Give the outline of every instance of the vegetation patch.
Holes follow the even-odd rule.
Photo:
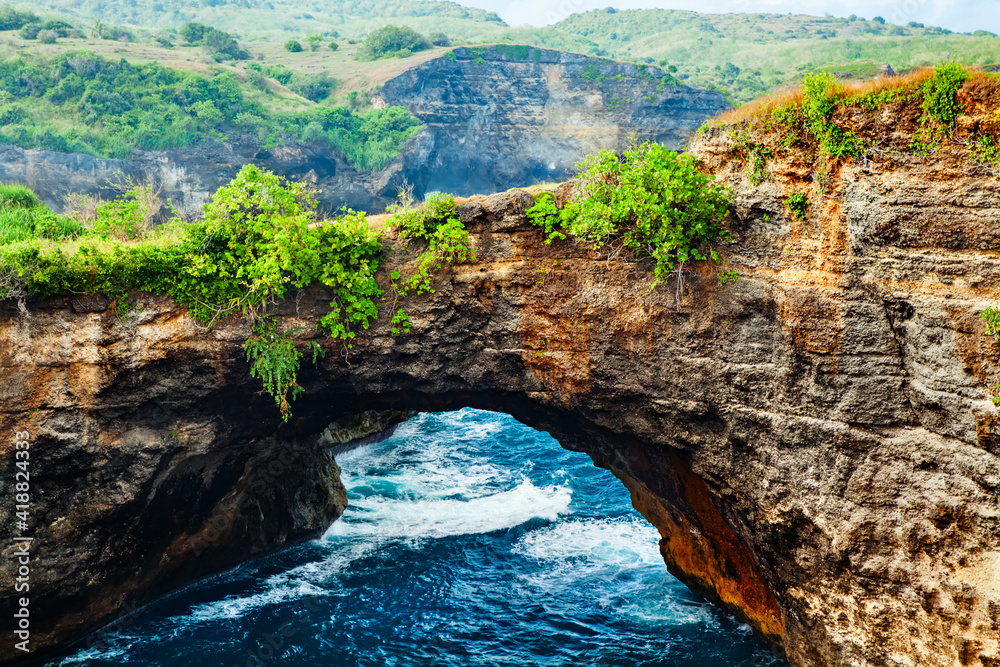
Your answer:
[[[799,220],[805,220],[807,209],[810,203],[807,197],[802,193],[794,193],[787,198],[785,204],[793,218]]]
[[[311,352],[314,364],[323,351],[315,342],[298,340],[303,328],[286,329],[268,311],[279,301],[311,285],[324,285],[332,296],[329,310],[315,325],[350,351],[358,329],[366,329],[377,317],[384,294],[376,279],[383,251],[383,236],[370,227],[363,213],[348,212],[337,219],[317,220],[315,202],[304,183],[288,182],[269,172],[249,164],[205,206],[203,219],[188,224],[177,220],[153,227],[149,223],[158,203],[150,186],[132,184],[119,199],[92,206],[88,215],[78,210],[73,217],[53,214],[24,186],[0,185],[0,300],[42,298],[74,294],[104,294],[119,314],[130,311],[129,295],[139,291],[167,296],[187,306],[195,319],[208,327],[231,315],[250,321],[253,330],[244,347],[253,377],[260,380],[286,420],[292,402],[301,391],[296,378],[302,359]],[[409,331],[409,321],[398,300],[412,293],[433,292],[434,274],[450,262],[461,262],[472,256],[468,232],[457,216],[454,197],[435,192],[419,207],[402,204],[389,221],[404,242],[426,244],[411,275],[392,274],[394,334]]]
[[[390,208],[389,226],[394,229],[405,242],[419,241],[427,243],[427,247],[417,260],[417,267],[412,274],[406,276],[396,273],[391,277],[398,296],[405,296],[412,293],[434,292],[432,272],[439,271],[446,263],[458,263],[474,257],[474,252],[469,247],[469,234],[457,215],[454,197],[446,193],[434,192],[427,195],[422,205],[418,207],[412,206],[407,196],[403,196],[400,204]]]
[[[697,170],[697,160],[691,155],[680,156],[658,143],[633,144],[620,158],[614,151],[605,150],[585,160],[577,177],[579,183],[571,200],[561,210],[549,196],[543,196],[528,212],[528,217],[547,234],[547,242],[570,237],[592,244],[595,249],[605,248],[614,253],[625,252],[638,262],[651,261],[654,277],[653,286],[665,282],[673,272],[677,280],[678,308],[683,291],[683,270],[686,263],[693,260],[721,261],[713,245],[730,237],[721,225],[728,216],[731,197],[727,190]]]
[[[975,162],[989,167],[995,170],[1000,168],[1000,145],[994,137],[990,136],[979,136],[972,145],[970,149],[972,157]]]
[[[801,89],[775,94],[745,107],[725,113],[705,130],[721,126],[730,136],[733,154],[746,161],[748,177],[757,183],[765,174],[760,168],[769,156],[795,149],[804,157],[817,163],[815,179],[822,192],[829,184],[830,166],[826,160],[918,157],[925,158],[937,151],[944,143],[968,145],[971,162],[991,166],[995,164],[994,138],[981,130],[961,130],[956,119],[965,112],[961,100],[970,99],[980,114],[983,106],[996,113],[995,95],[1000,89],[1000,81],[991,75],[948,62],[935,68],[871,82],[836,81],[829,73],[805,75]],[[887,110],[897,120],[891,132],[882,127]],[[994,121],[992,117],[974,127],[991,128]]]
[[[350,213],[336,220],[316,221],[314,201],[302,183],[286,183],[274,174],[247,165],[232,182],[215,193],[202,220],[188,224],[175,222],[133,235],[112,233],[127,218],[133,228],[141,226],[142,207],[133,205],[134,195],[98,212],[96,223],[73,239],[56,242],[41,234],[0,245],[0,299],[101,293],[123,306],[130,292],[143,291],[164,295],[188,306],[194,318],[208,326],[231,314],[256,321],[272,303],[310,284],[324,284],[333,295],[329,311],[316,326],[349,346],[358,328],[367,328],[377,315],[381,291],[375,279],[382,249],[380,236],[370,228],[362,214]],[[286,393],[293,391],[297,359],[276,329],[258,326],[246,350],[254,362],[254,371],[279,405],[287,407]]]
[[[0,245],[29,239],[40,238],[55,240],[66,238],[74,238],[83,232],[83,227],[73,219],[55,214],[39,200],[35,193],[25,186],[17,184],[0,184]]]
[[[508,59],[521,61],[528,60],[534,47],[524,45],[498,44],[495,48],[500,55]]]
[[[394,158],[421,123],[404,108],[396,106],[356,113],[345,107],[314,106],[293,112],[269,108],[251,88],[254,83],[242,84],[234,72],[222,71],[206,76],[153,64],[132,65],[126,60],[110,61],[86,51],[74,51],[51,58],[18,58],[0,61],[0,141],[24,147],[83,153],[99,157],[128,158],[138,149],[183,148],[209,136],[224,142],[233,134],[250,135],[268,146],[291,140],[319,143],[339,152],[362,170],[380,170]],[[324,74],[299,76],[281,65],[255,66],[248,71],[260,76],[275,76],[309,99],[322,100],[335,90],[338,82]],[[256,87],[266,88],[262,78]]]
[[[301,328],[286,332],[280,331],[280,321],[269,315],[262,315],[252,329],[252,335],[243,346],[247,359],[251,364],[250,375],[262,382],[265,391],[273,397],[285,422],[291,416],[291,402],[295,400],[302,391],[302,387],[298,383],[298,373],[303,354],[293,337]],[[314,365],[323,354],[322,348],[312,340],[308,347],[312,353]]]
[[[180,35],[188,44],[204,46],[218,60],[232,59],[237,60],[244,60],[250,57],[249,52],[242,48],[231,34],[199,23],[189,22],[180,31]]]
[[[803,91],[805,98],[803,106],[807,129],[818,139],[823,152],[835,158],[853,157],[859,155],[859,141],[851,132],[833,122],[832,118],[838,104],[838,97],[833,76],[828,73],[805,76],[803,83]]]
[[[428,49],[432,46],[430,40],[408,26],[387,25],[370,33],[366,38],[362,47],[356,55],[356,60],[367,61],[392,57],[408,57],[416,52]]]

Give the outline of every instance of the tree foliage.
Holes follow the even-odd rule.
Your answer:
[[[137,149],[161,149],[183,147],[210,136],[224,141],[232,133],[251,135],[259,141],[279,142],[289,139],[318,143],[342,153],[348,161],[366,171],[383,168],[399,153],[404,142],[415,132],[420,122],[401,106],[355,113],[346,107],[313,107],[298,111],[272,110],[246,93],[250,84],[241,84],[235,73],[224,71],[208,76],[153,64],[132,65],[126,60],[110,61],[87,51],[75,51],[48,58],[29,56],[0,61],[0,140],[24,147],[83,153],[101,157],[126,158]],[[310,100],[324,100],[336,87],[337,81],[325,74],[300,75],[281,65],[262,66],[253,62],[247,71],[278,79]],[[268,87],[262,77],[257,86]]]
[[[396,57],[405,57],[415,52],[431,48],[431,41],[408,26],[387,25],[371,32],[366,38],[356,56],[358,60],[374,60],[379,58]]]
[[[652,259],[655,284],[665,281],[670,273],[690,260],[720,259],[712,244],[729,236],[721,225],[728,215],[730,196],[725,189],[697,170],[697,159],[688,155],[680,156],[658,143],[641,143],[631,147],[621,156],[610,150],[602,151],[580,163],[583,169],[578,175],[579,184],[570,202],[560,210],[546,197],[527,212],[535,224],[544,228],[551,240],[568,235],[590,242],[598,249],[608,246],[615,250],[626,250],[638,260]]]
[[[98,208],[98,217],[89,231],[78,227],[72,244],[51,242],[52,236],[34,231],[0,245],[0,299],[100,293],[122,303],[133,290],[165,295],[187,305],[196,319],[209,326],[226,316],[243,316],[255,320],[275,301],[311,284],[325,285],[332,296],[329,310],[316,325],[333,338],[350,342],[358,329],[367,328],[378,314],[377,300],[383,295],[375,279],[382,250],[381,237],[368,226],[363,214],[349,213],[336,220],[317,221],[314,201],[303,183],[289,183],[274,174],[251,165],[243,168],[231,183],[218,190],[205,208],[204,219],[188,224],[175,223],[134,234],[119,234],[123,219],[137,220],[136,197],[125,197]],[[258,328],[246,348],[255,370],[284,413],[301,355],[293,354],[283,333],[265,328]],[[0,209],[32,210],[38,207],[21,189],[0,186]]]

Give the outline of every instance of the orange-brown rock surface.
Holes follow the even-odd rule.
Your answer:
[[[734,241],[724,251],[740,280],[722,286],[708,264],[692,270],[682,303],[674,303],[674,287],[651,289],[647,269],[567,242],[548,245],[522,214],[532,197],[519,191],[470,201],[459,209],[472,234],[477,258],[440,275],[435,292],[407,302],[414,333],[394,339],[386,317],[358,338],[346,359],[340,343],[300,378],[306,390],[287,426],[249,373],[241,348],[248,326],[232,320],[206,332],[175,303],[142,295],[138,326],[126,327],[98,302],[64,301],[29,304],[28,315],[9,308],[0,319],[0,414],[4,424],[0,463],[5,486],[14,473],[11,427],[32,433],[33,628],[36,645],[61,643],[160,593],[292,540],[323,531],[344,506],[335,466],[323,450],[322,431],[337,417],[373,409],[439,410],[470,406],[506,411],[609,467],[631,489],[635,505],[662,532],[661,548],[669,569],[694,589],[734,611],[781,646],[794,666],[875,665],[946,667],[1000,665],[1000,434],[987,387],[998,380],[1000,348],[975,314],[995,302],[1000,284],[1000,183],[987,172],[944,153],[926,160],[896,158],[832,166],[827,196],[813,198],[805,220],[793,220],[782,202],[789,192],[810,189],[810,164],[788,157],[768,163],[773,179],[751,186],[724,133],[715,131],[693,147],[706,166],[735,189]],[[311,327],[329,302],[316,290],[277,307],[291,322]],[[3,555],[10,556],[10,502],[0,505]],[[414,251],[389,251],[389,269],[412,260]],[[12,589],[11,571],[4,568],[0,582],[5,609]]]

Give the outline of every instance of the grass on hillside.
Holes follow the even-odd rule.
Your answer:
[[[75,237],[83,231],[82,225],[68,217],[55,214],[41,202],[32,190],[21,184],[0,184],[0,245],[33,239],[47,239],[58,240]]]
[[[512,34],[517,40],[533,40],[544,46],[677,67],[676,76],[688,85],[718,88],[728,93],[731,101],[739,105],[799,79],[801,74],[840,64],[846,70],[860,63],[869,72],[882,63],[888,63],[898,71],[955,60],[970,65],[984,66],[1000,60],[1000,41],[997,37],[950,34],[937,28],[901,27],[869,20],[769,14],[705,14],[676,10],[643,10],[613,11],[599,10],[576,15],[550,27]]]
[[[194,2],[187,0],[165,0],[155,3],[138,3],[133,0],[44,0],[28,4],[14,2],[15,6],[37,12],[47,10],[88,23],[96,19],[152,30],[178,29],[187,21],[197,21],[238,35],[243,39],[266,38],[279,43],[313,33],[346,36],[362,36],[389,23],[404,23],[422,33],[442,31],[454,37],[474,40],[495,39],[506,26],[494,13],[444,0],[317,0],[302,2],[287,0],[246,0],[240,3]]]
[[[778,157],[812,165],[812,179],[819,197],[829,193],[836,162],[850,160],[911,162],[942,158],[966,163],[966,168],[1000,174],[1000,75],[952,63],[930,68],[921,68],[902,76],[866,81],[839,81],[828,73],[807,75],[800,88],[785,90],[724,113],[704,125],[698,132],[727,142],[730,153],[744,164],[746,178],[755,186],[771,178],[770,161]]]
[[[282,43],[263,40],[246,43],[253,57],[253,61],[266,65],[281,64],[301,74],[310,75],[325,73],[338,80],[337,99],[344,98],[349,91],[365,91],[386,81],[405,69],[442,55],[451,47],[436,47],[416,53],[405,59],[391,58],[365,62],[356,61],[355,56],[362,45],[359,40],[354,45],[340,38],[338,51],[332,51],[325,45],[315,51],[306,49],[298,53],[289,53]],[[43,44],[36,40],[23,40],[16,31],[0,32],[0,58],[8,58],[23,54],[35,54],[51,56],[84,49],[109,59],[125,58],[134,64],[157,63],[166,67],[189,70],[206,76],[221,69],[238,72],[244,81],[247,61],[233,61],[218,63],[201,46],[186,46],[178,41],[172,48],[166,48],[150,38],[127,43],[91,38],[66,38],[57,40],[55,44]],[[308,106],[308,102],[284,86],[277,85],[272,90],[286,96],[293,107],[297,99],[300,106]]]

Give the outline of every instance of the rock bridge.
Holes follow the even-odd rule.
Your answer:
[[[347,503],[323,434],[332,420],[377,411],[446,410],[469,406],[508,413],[608,467],[630,489],[634,504],[662,533],[661,550],[669,569],[691,588],[736,613],[783,650],[793,665],[1000,666],[1000,467],[997,413],[987,393],[1000,351],[975,314],[993,301],[1000,281],[997,181],[957,172],[931,178],[926,167],[843,166],[841,190],[795,221],[781,204],[794,172],[752,188],[707,138],[700,149],[706,164],[735,188],[734,241],[725,254],[741,278],[723,286],[709,264],[693,268],[680,304],[673,289],[651,288],[646,268],[566,242],[548,245],[524,217],[532,196],[522,190],[471,200],[459,207],[477,257],[438,276],[435,292],[407,300],[413,333],[394,338],[386,315],[348,350],[327,340],[327,357],[301,371],[302,394],[287,425],[251,377],[241,347],[249,332],[246,323],[227,321],[206,332],[178,304],[145,294],[136,326],[125,327],[99,299],[32,303],[26,316],[11,308],[0,314],[0,466],[4,480],[14,479],[14,429],[30,433],[33,489],[32,636],[36,649],[61,645],[157,596],[269,550],[321,534]],[[328,307],[328,295],[309,289],[276,307],[290,325],[311,328]],[[11,559],[11,509],[0,506],[5,563]],[[4,609],[12,607],[13,571],[5,566],[0,577]],[[388,250],[389,269],[414,261],[414,251]],[[354,435],[369,435],[387,424],[379,417]],[[8,642],[1,658],[18,659]]]

